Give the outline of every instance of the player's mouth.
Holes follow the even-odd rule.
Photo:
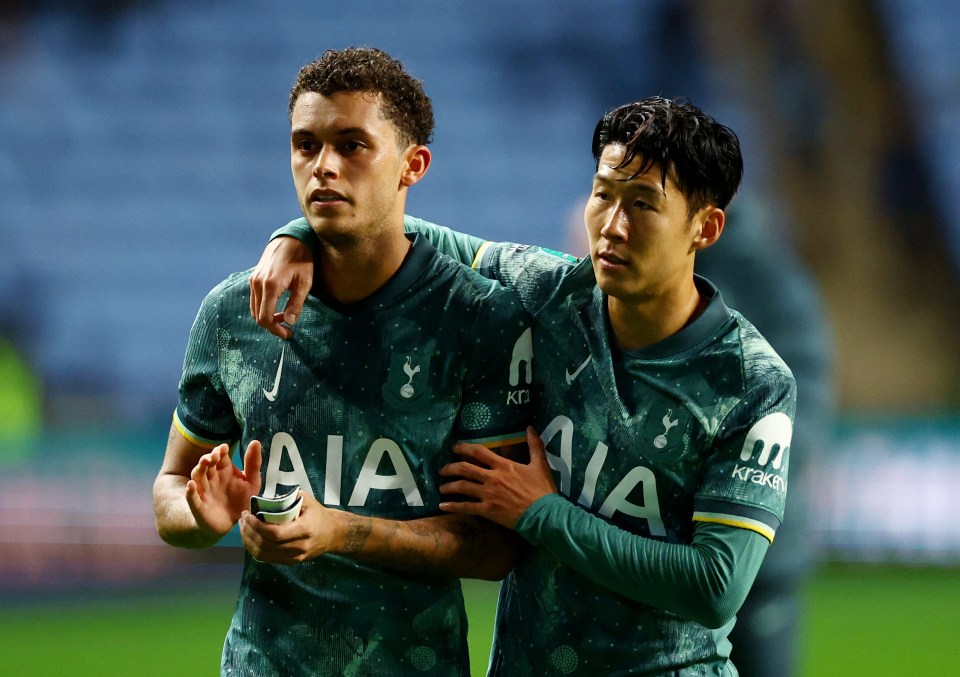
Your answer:
[[[349,202],[346,197],[330,189],[316,189],[310,195],[309,200],[311,205],[322,207],[330,207],[343,205]]]
[[[629,265],[628,261],[619,257],[609,250],[597,251],[596,258],[601,270],[610,271],[616,271],[625,269]]]

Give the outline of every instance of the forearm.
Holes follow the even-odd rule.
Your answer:
[[[564,563],[596,583],[627,597],[711,627],[721,627],[733,617],[746,598],[768,546],[767,539],[753,532],[721,525],[698,524],[691,545],[664,542],[631,534],[574,505],[557,493],[535,503],[518,522],[518,531],[535,546],[544,547]]]
[[[437,250],[467,266],[473,263],[477,253],[485,241],[480,238],[458,232],[446,227],[407,215],[404,219],[405,231],[421,233]],[[293,237],[313,249],[318,241],[316,235],[307,221],[303,217],[292,221],[273,232],[270,239],[284,236]]]
[[[208,548],[216,544],[223,537],[201,528],[190,509],[186,499],[186,485],[189,478],[177,475],[160,474],[156,479],[153,489],[153,501],[157,531],[163,541],[173,546],[192,549]]]
[[[333,551],[361,562],[382,566],[399,571],[457,577],[501,580],[511,568],[523,542],[515,533],[481,518],[462,515],[446,515],[406,521],[389,520],[340,512],[342,535],[340,543]]]

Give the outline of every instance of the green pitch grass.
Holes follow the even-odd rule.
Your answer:
[[[139,677],[206,676],[217,674],[221,644],[233,608],[235,585],[204,592],[169,594],[103,594],[67,599],[0,604],[0,674],[27,677],[55,675],[90,676],[135,674]],[[811,584],[807,597],[809,625],[805,643],[803,674],[808,677],[952,674],[960,662],[960,649],[955,634],[960,625],[960,570],[859,567],[832,567],[824,569]],[[469,581],[464,584],[471,621],[470,633],[474,675],[483,675],[489,644],[496,591],[495,584]]]

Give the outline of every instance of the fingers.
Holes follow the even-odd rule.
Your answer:
[[[253,317],[257,319],[260,305],[260,286],[257,281],[256,273],[249,278],[250,294],[250,310],[252,318]]]
[[[229,448],[228,444],[221,444],[200,458],[190,474],[190,480],[194,482],[201,501],[205,496],[207,490],[218,483],[220,474],[223,470],[232,469],[232,462],[230,458]]]
[[[475,481],[482,481],[484,475],[488,469],[482,467],[474,463],[462,461],[447,464],[441,467],[439,474],[445,477],[460,477]]]
[[[257,561],[280,564],[292,564],[306,560],[306,534],[303,528],[295,522],[284,524],[269,524],[261,521],[248,511],[244,511],[238,523],[241,537],[245,547]]]
[[[198,506],[203,500],[203,496],[196,481],[192,479],[187,481],[186,490],[186,497],[189,505]]]
[[[292,334],[291,330],[279,323],[282,317],[277,317],[276,309],[280,298],[285,290],[293,283],[288,273],[272,277],[269,266],[264,263],[271,251],[269,247],[254,272],[250,278],[250,288],[251,292],[250,305],[251,314],[260,325],[282,338],[289,338]]]
[[[481,503],[468,501],[452,501],[450,502],[442,502],[438,505],[441,511],[449,513],[486,516],[485,511]]]
[[[259,299],[259,303],[254,314],[257,323],[272,333],[283,339],[287,339],[293,336],[292,330],[282,324],[285,315],[276,312],[277,304],[284,290],[278,285],[270,285],[273,289],[269,291],[265,289]]]
[[[484,446],[477,444],[463,443],[459,443],[453,446],[453,451],[461,457],[474,463],[488,467],[493,467],[503,458]]]
[[[257,323],[279,337],[285,339],[292,337],[293,332],[288,325],[293,325],[300,315],[306,298],[312,285],[313,275],[313,259],[310,247],[288,236],[275,239],[268,244],[250,278],[250,310]],[[277,305],[286,290],[291,292],[281,314],[277,312]]]
[[[454,480],[443,484],[439,486],[439,492],[443,494],[451,494],[460,496],[464,496],[475,499],[482,499],[483,495],[483,485],[469,480]]]
[[[312,279],[307,278],[302,275],[296,275],[291,282],[290,289],[291,293],[284,308],[283,315],[283,321],[290,325],[294,325],[300,315],[307,295],[312,285]]]

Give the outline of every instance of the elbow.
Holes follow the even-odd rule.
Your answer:
[[[173,528],[163,520],[159,514],[155,518],[155,525],[156,531],[161,540],[169,545],[177,547],[184,547],[183,542],[183,535],[177,530]]]
[[[704,596],[696,608],[694,620],[709,629],[718,629],[725,626],[735,619],[737,612],[745,600],[745,595],[739,595],[728,588],[713,594]]]
[[[155,522],[156,531],[161,540],[169,545],[177,547],[183,547],[183,539],[181,534],[162,523],[158,516]]]
[[[164,542],[175,547],[189,549],[204,549],[214,546],[219,539],[200,532],[195,529],[186,530],[164,527],[158,521],[157,526],[157,533]]]
[[[726,625],[735,618],[735,612],[730,612],[725,609],[708,605],[697,614],[700,617],[692,619],[709,629],[714,630],[718,629]]]

